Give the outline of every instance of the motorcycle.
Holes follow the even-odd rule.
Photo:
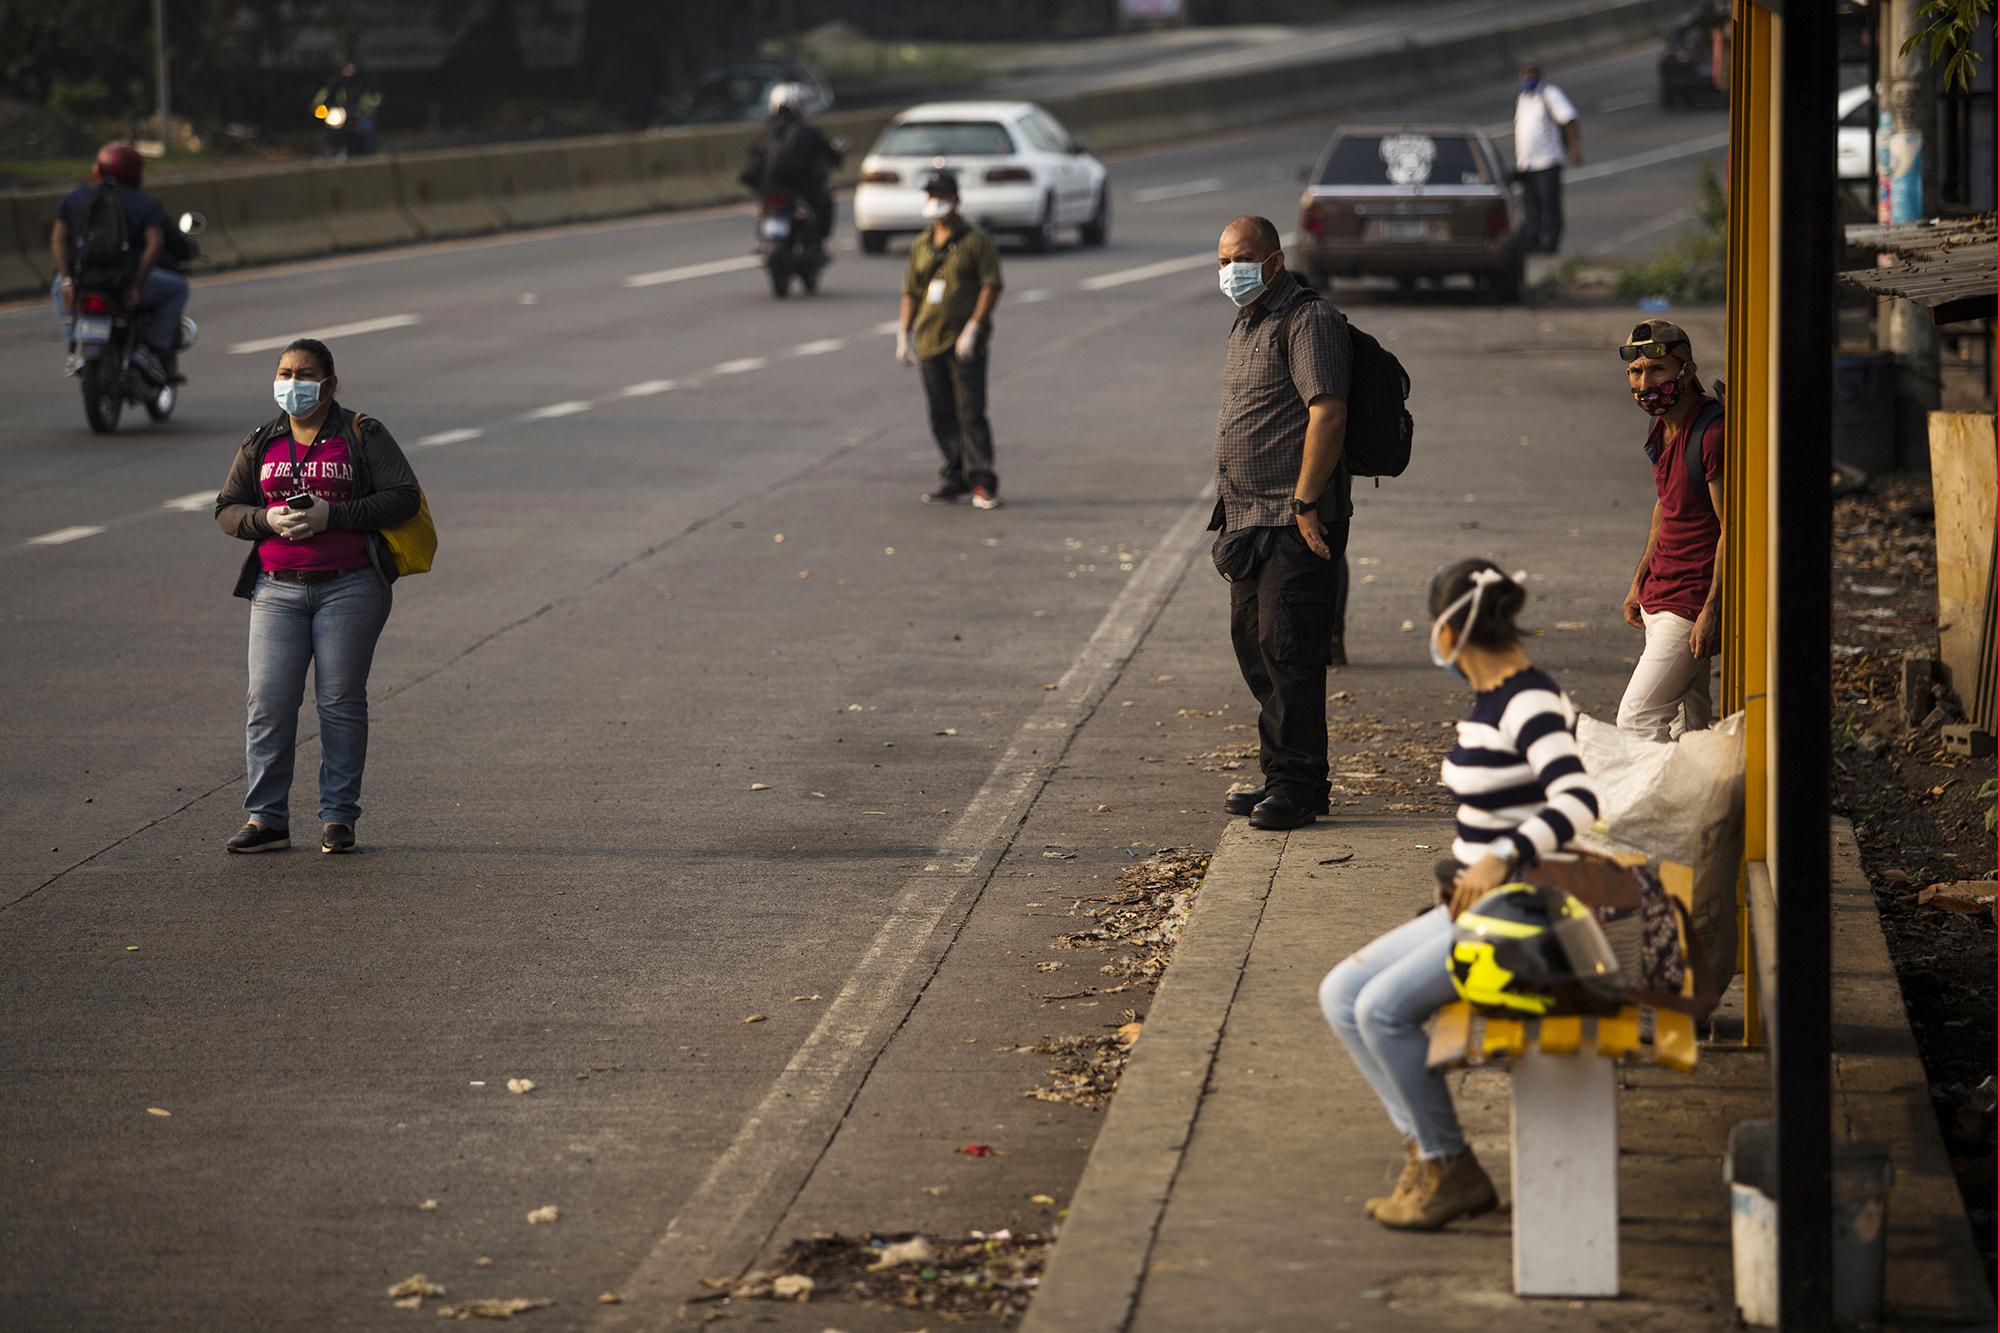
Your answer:
[[[176,376],[163,383],[155,382],[134,364],[134,355],[142,344],[143,311],[124,309],[122,292],[115,283],[96,280],[86,273],[76,285],[69,341],[69,372],[80,380],[86,417],[92,430],[103,435],[116,431],[127,403],[141,404],[152,421],[164,421],[173,413],[183,377]],[[196,249],[192,239],[206,227],[202,214],[184,213],[179,220],[179,229],[188,239],[183,251],[191,253]],[[193,347],[199,337],[198,325],[184,314],[176,341],[176,352]]]
[[[814,294],[828,259],[821,245],[817,216],[807,202],[791,193],[769,192],[757,217],[757,243],[769,275],[773,294],[781,300],[789,295],[791,281],[795,276],[806,293]]]

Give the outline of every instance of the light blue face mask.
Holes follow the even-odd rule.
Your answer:
[[[1232,262],[1221,267],[1219,271],[1219,285],[1222,292],[1239,308],[1249,305],[1262,295],[1266,287],[1262,262]]]
[[[296,379],[288,380],[274,380],[274,398],[278,405],[293,418],[303,418],[310,415],[319,405],[321,382]]]

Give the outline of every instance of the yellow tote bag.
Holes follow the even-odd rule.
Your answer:
[[[426,495],[420,489],[420,507],[415,516],[399,525],[381,530],[400,577],[427,572],[431,569],[438,544],[438,536]]]

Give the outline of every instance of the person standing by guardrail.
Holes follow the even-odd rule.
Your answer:
[[[1225,808],[1264,829],[1290,829],[1312,823],[1329,808],[1326,678],[1339,624],[1342,568],[1352,507],[1348,471],[1342,466],[1353,356],[1345,319],[1288,273],[1275,226],[1266,218],[1246,216],[1233,220],[1221,235],[1217,252],[1221,291],[1240,310],[1228,338],[1214,451],[1217,504],[1210,530],[1220,529],[1214,552],[1217,569],[1231,584],[1231,637],[1242,676],[1259,704],[1261,786],[1229,793]]]
[[[923,497],[926,503],[956,503],[969,497],[975,507],[991,510],[1000,506],[992,436],[986,406],[992,315],[1002,288],[1001,264],[993,239],[960,215],[958,181],[951,171],[939,169],[926,181],[924,213],[931,225],[914,239],[903,285],[895,354],[898,363],[920,366],[933,435],[944,458],[941,485]]]
[[[1425,1024],[1439,1008],[1459,998],[1450,969],[1454,921],[1475,903],[1541,857],[1558,850],[1596,819],[1600,802],[1574,739],[1578,713],[1555,680],[1535,667],[1522,649],[1516,619],[1526,600],[1525,589],[1488,560],[1468,558],[1437,574],[1429,595],[1431,660],[1461,678],[1475,694],[1472,709],[1458,725],[1456,743],[1442,766],[1441,781],[1459,802],[1451,860],[1439,864],[1439,904],[1359,949],[1325,976],[1318,993],[1323,1014],[1380,1100],[1405,1144],[1405,1162],[1393,1193],[1364,1202],[1364,1213],[1391,1230],[1435,1230],[1459,1218],[1488,1212],[1499,1203],[1494,1186],[1465,1141],[1444,1075],[1428,1068]]]
[[[1571,166],[1583,165],[1580,129],[1576,109],[1560,88],[1546,81],[1538,65],[1524,65],[1515,108],[1515,152],[1517,175],[1524,187],[1526,210],[1525,243],[1529,252],[1558,253],[1564,227],[1562,173],[1565,156]]]
[[[419,517],[424,497],[404,454],[382,423],[341,408],[333,397],[338,384],[331,350],[316,339],[293,341],[280,356],[273,391],[282,413],[246,436],[215,504],[222,532],[253,543],[234,591],[251,602],[247,736],[248,820],[225,844],[229,852],[250,853],[289,848],[289,802],[299,713],[308,665],[313,668],[322,753],[319,777],[323,853],[353,852],[368,734],[367,681],[377,640],[389,616],[398,566],[383,533]]]

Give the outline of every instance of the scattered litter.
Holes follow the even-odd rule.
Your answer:
[[[788,1243],[773,1270],[751,1272],[738,1279],[703,1279],[710,1291],[696,1300],[802,1300],[801,1291],[820,1301],[843,1300],[930,1312],[951,1319],[987,1316],[1010,1322],[1024,1312],[1038,1284],[1051,1242],[1039,1234],[1016,1237],[1004,1229],[988,1233],[973,1231],[968,1238],[937,1238],[910,1234],[849,1236],[822,1233]],[[915,1254],[921,1244],[925,1257],[892,1263],[884,1262],[890,1254]],[[812,1284],[803,1289],[786,1279]]]
[[[785,534],[781,532],[775,533],[773,539],[774,543],[783,543],[785,539]]]
[[[438,1201],[433,1198],[427,1198],[417,1206],[419,1211],[434,1211],[438,1210],[440,1206]]]
[[[1046,1207],[1053,1207],[1056,1203],[1055,1197],[1047,1194],[1037,1194],[1030,1196],[1029,1201],[1033,1204]]]
[[[1586,621],[1559,621],[1554,624],[1554,628],[1559,631],[1581,631],[1590,629],[1590,623]]]
[[[473,1080],[469,1082],[469,1086],[476,1088],[480,1088],[486,1086],[485,1080]]]
[[[544,1205],[529,1212],[525,1218],[530,1225],[547,1224],[556,1222],[560,1215],[558,1206],[553,1205]]]
[[[165,1108],[155,1107],[147,1107],[147,1114],[158,1117],[171,1118],[173,1113]]]
[[[742,1021],[745,1024],[755,1024],[768,1021],[768,1016],[761,1013],[754,1013],[745,1017]]]
[[[515,1315],[553,1306],[555,1300],[544,1298],[488,1298],[441,1307],[438,1312],[439,1316],[463,1321],[476,1318],[507,1320]]]
[[[134,946],[126,946],[126,951],[131,952],[135,952],[140,951],[140,946],[132,945]]]
[[[1120,1044],[1128,1048],[1135,1045],[1141,1035],[1143,1027],[1143,1021],[1135,1020],[1120,1026],[1117,1030],[1117,1037]]]
[[[772,1282],[772,1296],[777,1299],[795,1299],[802,1303],[808,1300],[815,1287],[814,1278],[799,1274],[786,1274],[774,1278]]]
[[[1109,813],[1112,809],[1106,804],[1099,804],[1094,807],[1094,813],[1100,814]]]
[[[758,782],[750,784],[748,790],[754,792],[768,790],[769,784]]]
[[[600,1293],[597,1299],[598,1303],[604,1305],[614,1305],[622,1303],[622,1299],[617,1293],[607,1290]]]
[[[885,547],[883,552],[885,556],[893,556],[895,553],[895,547]]]
[[[524,1095],[533,1091],[537,1086],[532,1080],[524,1078],[508,1078],[506,1085],[509,1094]]]
[[[1353,859],[1355,854],[1350,851],[1333,857],[1319,860],[1318,864],[1324,866],[1343,864]]]
[[[1044,859],[1059,860],[1075,859],[1078,854],[1073,851],[1060,850],[1056,851],[1044,851],[1042,855]]]
[[[920,1234],[905,1240],[885,1246],[874,1263],[869,1265],[868,1272],[879,1272],[900,1266],[913,1265],[921,1266],[930,1264],[936,1259],[936,1251],[929,1239]]]
[[[1401,622],[1399,627],[1402,632],[1413,632],[1416,628],[1414,621],[1406,619]]]
[[[1043,691],[1052,691],[1058,689],[1058,684],[1054,682],[1047,682],[1042,685]]]
[[[826,793],[818,790],[809,791],[809,795],[815,798],[826,799]]]
[[[416,1273],[387,1288],[388,1297],[400,1308],[417,1308],[425,1297],[441,1297],[447,1293],[443,1286],[430,1281],[424,1274]]]
[[[815,1002],[822,999],[822,995],[818,993],[812,993],[810,994],[801,994],[790,997],[790,1003],[802,1003]]]
[[[1063,963],[1059,961],[1044,961],[1035,964],[1035,971],[1042,973],[1050,973],[1059,970],[1063,967]]]
[[[493,1266],[493,1260],[489,1257],[485,1256],[481,1256],[476,1258],[474,1262],[476,1268],[489,1268]]]
[[[934,735],[944,737],[954,737],[958,735],[957,728],[947,728],[934,732]]]
[[[1004,1151],[983,1143],[967,1143],[957,1150],[960,1154],[972,1157],[1005,1156]]]

